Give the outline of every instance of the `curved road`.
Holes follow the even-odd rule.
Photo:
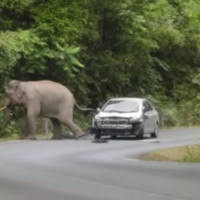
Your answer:
[[[157,149],[187,144],[200,143],[200,128],[190,128],[188,129],[174,129],[161,131],[159,139],[155,141],[148,139],[142,140],[116,139],[103,144],[92,143],[89,139],[82,140],[42,141],[26,141],[4,142],[0,143],[0,199],[5,200],[104,200],[200,200],[200,164],[185,164],[181,163],[141,161],[137,159],[137,156],[142,153]]]

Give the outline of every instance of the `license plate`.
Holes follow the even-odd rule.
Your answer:
[[[130,129],[133,127],[130,125],[102,125],[101,128],[114,129]]]

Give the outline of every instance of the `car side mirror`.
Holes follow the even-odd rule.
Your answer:
[[[99,113],[101,109],[98,107],[97,109],[97,113]]]
[[[143,111],[144,113],[147,112],[147,108],[143,106]]]
[[[148,114],[144,114],[144,119],[149,119],[149,115]]]

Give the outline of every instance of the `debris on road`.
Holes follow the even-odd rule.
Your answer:
[[[146,139],[141,141],[144,141],[142,142],[151,143],[160,143],[160,141],[155,139]]]
[[[108,139],[104,139],[100,138],[101,139],[96,139],[92,140],[92,143],[107,143],[108,141]]]

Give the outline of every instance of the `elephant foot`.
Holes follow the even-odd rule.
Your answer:
[[[74,131],[73,134],[74,138],[77,139],[84,137],[86,134],[84,132],[80,131]]]
[[[25,138],[26,137],[22,136],[21,135],[20,140],[24,140]]]
[[[90,135],[91,134],[86,134],[88,133],[84,134],[84,133],[76,137],[76,139],[88,139]]]
[[[84,137],[86,135],[84,134],[80,135],[74,137],[77,139],[79,139]]]
[[[50,138],[53,140],[60,140],[64,138],[62,136],[54,135]]]
[[[27,136],[29,137],[25,137],[24,139],[31,140],[36,140],[38,139],[34,136]]]

